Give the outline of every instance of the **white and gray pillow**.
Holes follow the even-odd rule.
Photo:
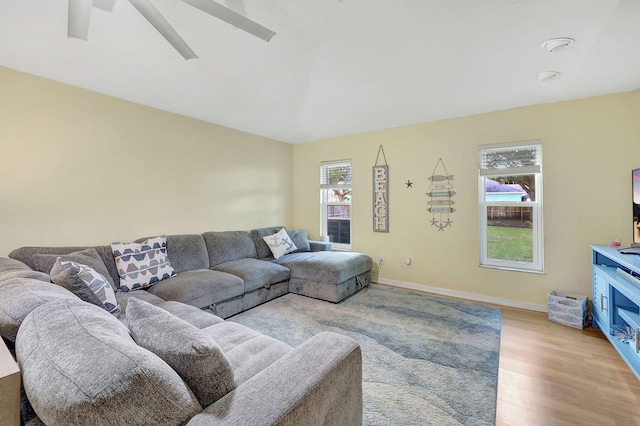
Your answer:
[[[275,234],[263,237],[263,240],[266,242],[274,257],[277,259],[288,253],[289,253],[294,251],[298,249],[289,236],[284,228],[283,228]]]
[[[176,275],[175,271],[168,259],[166,248],[166,236],[160,236],[158,237],[150,238],[140,243],[123,243],[113,242],[111,246],[120,279],[120,289],[125,292],[147,288],[160,281]]]
[[[202,406],[207,407],[231,391],[235,388],[234,372],[228,360],[215,340],[200,330],[172,314],[147,302],[132,297],[128,302],[126,312],[130,333],[138,345],[152,352],[158,356],[174,369],[190,388]]]
[[[121,310],[113,288],[104,276],[89,266],[64,259],[64,257],[59,257],[53,266],[50,275],[52,282],[65,288],[70,291],[83,300],[101,307],[113,314],[118,314]]]

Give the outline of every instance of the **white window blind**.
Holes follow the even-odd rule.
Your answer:
[[[320,178],[321,188],[325,189],[345,187],[350,187],[352,182],[351,169],[351,160],[339,160],[337,161],[321,162],[320,173]]]
[[[511,176],[540,173],[541,171],[541,145],[538,143],[529,145],[513,144],[487,145],[483,145],[479,147],[480,158],[479,159],[479,166],[480,176]]]

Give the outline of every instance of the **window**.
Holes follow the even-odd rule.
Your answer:
[[[332,242],[333,248],[347,250],[351,249],[351,202],[352,200],[351,159],[335,161],[322,162],[320,167],[321,221],[321,235],[329,236],[329,240]]]
[[[535,272],[543,272],[542,179],[542,148],[541,141],[526,141],[522,142],[479,146],[479,189],[480,235],[480,266]]]

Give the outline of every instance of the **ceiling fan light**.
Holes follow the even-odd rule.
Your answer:
[[[560,77],[561,75],[559,72],[555,71],[544,71],[536,74],[537,79],[541,82],[543,83],[548,82],[555,79]]]
[[[571,38],[555,38],[546,41],[542,43],[541,48],[551,53],[553,53],[564,49],[575,43],[575,40]]]

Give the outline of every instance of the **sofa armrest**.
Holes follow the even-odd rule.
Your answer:
[[[351,338],[330,332],[321,332],[300,345],[258,374],[195,416],[188,422],[188,426],[211,425],[358,425],[362,425],[362,359],[360,345]]]
[[[332,243],[330,242],[318,241],[313,240],[309,240],[310,248],[311,252],[322,251],[332,251]]]

